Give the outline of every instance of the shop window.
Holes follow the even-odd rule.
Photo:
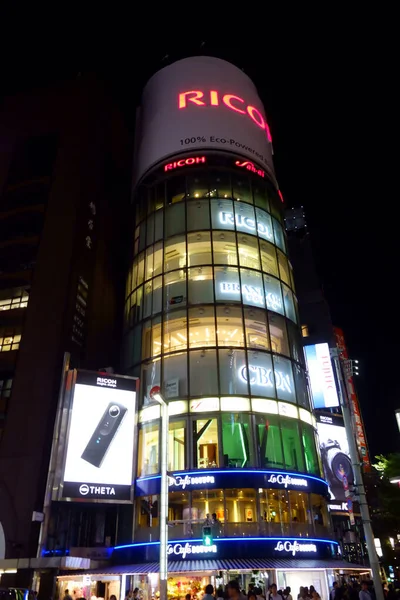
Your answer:
[[[260,260],[259,253],[258,242],[257,238],[250,236],[246,235],[238,234],[238,243],[239,263],[241,266],[256,269],[260,269]]]
[[[284,313],[283,302],[282,297],[281,286],[278,280],[268,275],[264,275],[264,281],[265,297],[267,308],[283,315]]]
[[[190,520],[190,511],[189,492],[169,492],[168,499],[168,522],[178,522]],[[171,443],[171,430],[170,428],[170,445]],[[175,468],[170,469],[179,470],[175,466]]]
[[[265,307],[265,298],[263,284],[263,278],[262,274],[257,272],[243,269],[240,272],[241,280],[242,300],[244,304],[260,307]]]
[[[286,252],[285,240],[283,231],[282,226],[275,220],[277,219],[272,219],[273,223],[274,236],[275,240],[275,244],[284,252]]]
[[[187,397],[188,390],[187,389],[187,353],[185,352],[166,357],[163,359],[163,388],[166,399],[173,399]]]
[[[182,310],[178,310],[164,316],[164,352],[168,352],[180,350],[187,348],[187,320],[186,311]]]
[[[27,308],[29,296],[29,292],[26,288],[17,288],[8,289],[0,291],[0,311],[4,311],[21,308]]]
[[[316,527],[317,532],[318,530],[318,526],[322,526],[327,527],[329,524],[328,510],[327,509],[326,500],[322,496],[312,493],[310,496],[312,518]]]
[[[153,287],[152,310],[153,315],[161,312],[162,302],[162,293],[163,289],[162,280],[162,276],[156,277],[153,281]]]
[[[293,368],[295,381],[297,401],[298,404],[310,411],[310,404],[307,385],[306,377],[304,369],[297,364],[293,364]]]
[[[166,182],[167,200],[167,205],[172,205],[180,202],[185,199],[186,191],[186,185],[185,176],[179,175],[168,179]]]
[[[281,418],[281,426],[285,463],[287,468],[297,471],[304,472],[304,463],[303,452],[299,430],[298,422],[291,419]]]
[[[147,424],[142,424],[139,430],[138,453],[138,476],[141,477],[159,472],[159,421],[155,423]]]
[[[265,185],[262,181],[258,182],[253,181],[252,187],[253,189],[253,193],[254,203],[256,207],[259,207],[264,210],[269,211],[269,204],[267,190]]]
[[[290,360],[279,356],[273,356],[275,380],[278,399],[293,403],[296,403],[296,399],[295,388],[292,369],[292,364]]]
[[[257,414],[256,419],[258,434],[258,440],[261,466],[269,468],[282,469],[285,467],[283,456],[283,452],[280,428],[279,423],[279,417],[271,414],[265,415]]]
[[[235,218],[233,208],[233,202],[230,200],[215,199],[217,200],[211,199],[211,212],[212,228],[218,230],[235,230]]]
[[[171,471],[185,470],[185,442],[186,422],[182,420],[180,421],[169,421],[169,434],[168,457],[168,470]]]
[[[194,201],[189,201],[187,204],[187,231],[200,230],[210,230],[210,208],[208,200],[196,200]]]
[[[169,271],[178,269],[182,268],[186,266],[186,244],[184,236],[175,236],[174,238],[170,238],[165,244],[164,269],[165,271]]]
[[[249,388],[247,379],[245,355],[244,351],[233,349],[225,349],[219,351],[219,362],[220,384],[220,389],[221,395],[249,395]]]
[[[157,528],[158,526],[159,504],[159,496],[154,495],[150,496],[142,497],[137,499],[136,512],[136,523],[138,528],[139,528],[135,534],[135,537],[141,533],[145,533],[144,531],[142,532],[141,529],[152,527]],[[146,541],[149,539],[145,537]]]
[[[303,444],[305,455],[306,468],[307,472],[320,475],[319,468],[314,431],[312,427],[302,423],[302,434]]]
[[[217,306],[217,332],[218,346],[227,346],[231,347],[236,346],[244,347],[244,337],[242,315],[242,311],[240,307],[224,306]]]
[[[252,396],[276,398],[274,375],[272,365],[272,359],[271,355],[263,352],[249,351],[248,354],[248,367],[242,371],[241,376],[245,378],[249,383]]]
[[[209,232],[199,232],[197,233],[188,234],[188,265],[192,267],[198,265],[212,265],[211,246],[211,238]]]
[[[147,334],[152,337],[152,356],[160,355],[163,350],[162,344],[161,325],[161,316],[153,318],[152,323],[151,331]],[[146,330],[143,333],[144,337],[146,334]],[[165,349],[165,344],[164,347]]]
[[[215,277],[215,297],[216,301],[228,302],[232,301],[236,302],[240,302],[241,298],[238,269],[229,267],[214,267]]]
[[[269,330],[270,328],[271,347],[273,352],[290,356],[288,339],[285,320],[284,318],[274,313],[268,312]]]
[[[192,517],[193,521],[199,521],[203,524],[208,515],[211,520],[213,513],[221,523],[225,521],[224,506],[224,498],[225,490],[212,490],[196,491],[198,490],[192,492]]]
[[[186,268],[174,271],[164,274],[164,309],[167,311],[174,309],[178,306],[185,306],[187,297],[186,288]]]
[[[271,244],[267,242],[260,240],[260,250],[261,256],[262,270],[267,273],[271,274],[276,277],[278,277],[278,271],[276,255],[275,251],[275,247]]]
[[[243,488],[244,489],[227,489],[224,491],[226,507],[226,523],[247,524],[258,524],[257,506],[256,499],[256,490]],[[246,535],[247,530],[246,526],[238,529],[235,533],[228,524],[228,529],[230,534],[235,536]],[[250,525],[248,529],[252,529]]]
[[[222,438],[223,460],[223,466],[227,468],[241,468],[254,466],[254,457],[251,430],[250,421],[250,416],[242,413],[222,413]]]
[[[165,209],[165,237],[167,238],[185,231],[185,202],[180,204],[176,204],[169,206]]]
[[[0,336],[0,352],[12,351],[13,350],[18,350],[20,343],[21,339],[21,335],[13,333],[8,335],[7,329],[1,338]]]
[[[288,491],[290,512],[293,526],[296,527],[296,524],[311,524],[310,516],[309,501],[309,496],[308,494],[296,491]]]
[[[218,395],[217,359],[216,352],[215,350],[201,349],[203,350],[193,351],[189,352],[190,378],[190,395],[193,397],[199,396],[212,397]]]
[[[144,406],[150,402],[150,392],[153,386],[161,386],[161,377],[160,373],[161,367],[161,359],[157,359],[143,364],[141,366],[140,382],[141,384],[141,395]]]
[[[207,173],[203,171],[187,177],[187,198],[209,198],[209,187],[208,182]]]
[[[239,202],[234,203],[235,216],[236,230],[246,233],[257,234],[257,229],[254,210],[253,206],[247,204],[243,204]]]
[[[279,250],[277,250],[278,262],[279,265],[280,279],[288,285],[290,286],[291,281],[290,280],[288,262],[286,258],[283,253]]]
[[[197,468],[202,468],[219,467],[219,453],[218,430],[218,423],[217,419],[205,418],[205,419],[193,421],[193,428],[194,450],[195,454],[194,459],[194,466]]]
[[[215,192],[218,198],[232,198],[232,191],[230,175],[227,173],[218,173],[212,170],[210,175],[211,181],[211,187]]]
[[[270,348],[268,336],[266,314],[265,310],[254,308],[246,308],[245,306],[244,310],[245,326],[246,344],[248,348],[261,349],[267,350]]]
[[[199,348],[214,346],[216,345],[215,330],[215,324],[214,307],[199,307],[197,308],[193,308],[189,310],[189,344],[191,348]]]
[[[255,211],[257,223],[257,232],[259,237],[263,239],[273,243],[274,241],[273,231],[272,224],[271,216],[269,214],[258,208],[256,208]]]
[[[213,231],[213,242],[214,264],[219,265],[225,265],[234,266],[238,264],[236,241],[236,234],[233,232],[223,231]]]
[[[290,523],[290,518],[288,494],[286,490],[262,489],[259,495],[261,516],[262,520],[269,523]]]
[[[253,203],[253,199],[250,186],[250,181],[248,177],[244,175],[233,175],[232,180],[233,192],[233,196],[235,200],[252,204]]]
[[[192,304],[214,303],[214,280],[212,267],[206,267],[197,267],[189,269],[189,284],[188,282],[189,303]]]

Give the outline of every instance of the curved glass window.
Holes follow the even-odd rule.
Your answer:
[[[155,423],[147,424],[143,424],[139,430],[138,451],[138,476],[141,477],[159,472],[159,421]]]
[[[195,267],[188,270],[188,283],[189,303],[191,304],[214,303],[214,279],[212,267],[203,267]]]
[[[305,459],[306,469],[308,473],[318,474],[319,470],[318,465],[318,460],[316,448],[316,443],[314,431],[312,427],[302,423],[302,437],[305,455]]]
[[[302,445],[299,433],[299,427],[298,422],[292,419],[281,418],[281,424],[282,438],[284,451],[284,455],[286,468],[303,472],[304,470],[304,462]]]
[[[250,466],[254,466],[254,458],[252,440],[250,429],[250,415],[245,415],[241,413],[222,413],[222,438],[223,460],[223,466],[230,468],[242,468]]]
[[[188,265],[192,267],[198,265],[207,265],[212,263],[211,248],[211,239],[210,232],[200,232],[196,233],[188,234]]]
[[[219,264],[223,265],[234,266],[238,264],[236,238],[236,234],[233,232],[223,231],[213,231],[213,242],[214,264],[218,265]]]
[[[258,444],[260,456],[260,463],[261,467],[269,468],[282,469],[285,467],[280,427],[279,421],[279,417],[274,415],[256,415],[256,419],[258,434]]]
[[[267,350],[270,349],[267,324],[266,313],[264,310],[255,308],[245,308],[244,311],[245,324],[246,340],[246,344],[248,348]]]
[[[241,307],[223,306],[217,306],[217,337],[219,346],[227,346],[231,347],[236,346],[244,346],[244,337],[242,315]]]
[[[193,438],[195,443],[194,450],[194,463],[197,468],[211,468],[219,466],[219,443],[218,420],[214,418],[206,418],[193,421]]]

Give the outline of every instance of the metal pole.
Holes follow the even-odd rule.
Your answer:
[[[164,400],[161,404],[161,482],[160,505],[160,600],[167,600],[168,559],[167,549],[168,547],[168,450],[169,416],[168,405]]]
[[[339,394],[350,454],[359,501],[360,510],[367,546],[369,559],[373,575],[373,581],[377,600],[384,600],[384,596],[381,578],[379,560],[377,555],[374,541],[374,537],[364,485],[360,463],[360,459],[355,439],[355,434],[352,425],[352,418],[348,398],[347,388],[344,379],[340,360],[337,349],[331,349],[331,355],[334,362],[339,383]]]

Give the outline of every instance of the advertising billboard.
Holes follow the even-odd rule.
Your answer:
[[[351,370],[343,369],[348,396],[350,404],[353,421],[353,428],[355,432],[357,445],[361,460],[365,471],[370,471],[371,467],[366,437],[357,394],[354,385]],[[339,351],[341,360],[345,362],[349,360],[348,352],[345,342],[343,331],[335,326],[334,330],[336,339],[336,344]]]
[[[315,408],[319,409],[335,407],[339,405],[339,401],[332,366],[328,343],[321,343],[312,345],[305,346],[305,351],[310,380],[311,389]]]
[[[259,165],[273,176],[272,150],[272,140],[264,109],[253,83],[241,70],[226,61],[211,57],[200,56],[188,58],[178,61],[160,70],[148,81],[143,93],[135,144],[135,177],[136,183],[147,170],[160,161],[186,151],[190,153],[216,149],[238,153]],[[172,160],[167,163],[167,169],[183,168],[186,164],[183,158],[175,164]],[[197,160],[190,155],[190,160]],[[203,161],[203,156],[196,158]]]
[[[133,458],[136,392],[136,380],[108,374],[78,371],[76,382],[74,386],[66,448],[66,455],[63,479],[63,497],[116,500],[131,500],[131,494]]]
[[[349,447],[346,433],[342,418],[325,415],[318,415],[317,427],[319,438],[322,459],[325,476],[328,483],[331,500],[337,503],[347,502],[348,499],[345,494],[345,488],[354,484],[354,475],[350,457]]]

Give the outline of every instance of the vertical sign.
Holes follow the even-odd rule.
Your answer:
[[[328,343],[321,343],[304,347],[310,379],[313,400],[315,408],[319,409],[335,407],[339,405],[339,401],[337,393],[332,367]]]
[[[365,432],[360,410],[358,398],[355,390],[351,373],[344,372],[344,374],[348,396],[352,412],[354,429],[358,448],[364,469],[369,472],[371,468]],[[344,338],[343,331],[339,328],[334,327],[336,343],[342,360],[348,360],[348,353]]]

